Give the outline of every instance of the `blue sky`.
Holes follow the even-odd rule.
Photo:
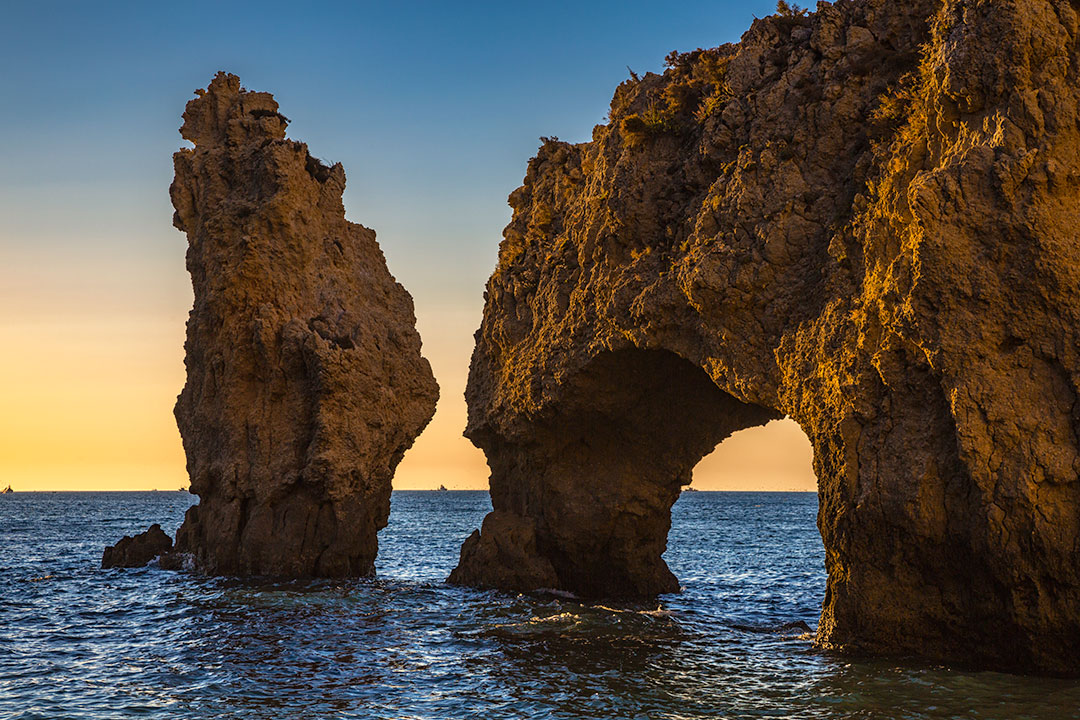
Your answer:
[[[183,258],[187,240],[172,225],[168,189],[184,104],[221,69],[237,74],[248,89],[272,92],[291,121],[289,136],[307,142],[313,155],[345,165],[348,181],[344,199],[349,219],[375,229],[392,273],[414,294],[421,335],[444,393],[435,422],[405,461],[441,467],[461,460],[482,487],[487,473],[475,468],[477,453],[459,437],[464,421],[463,391],[473,331],[479,323],[484,283],[494,266],[502,229],[510,217],[505,198],[520,182],[542,135],[582,142],[604,120],[613,91],[629,72],[661,71],[665,54],[737,41],[755,17],[772,13],[775,1],[594,2],[546,4],[409,2],[383,3],[69,2],[38,0],[7,4],[0,34],[0,278],[0,381],[0,398],[19,388],[28,404],[57,385],[56,373],[67,373],[70,387],[135,379],[151,389],[142,394],[117,386],[115,396],[148,397],[131,417],[158,418],[162,446],[173,448],[164,463],[183,471],[178,438],[168,410],[181,384],[183,322],[192,300]],[[93,402],[88,394],[80,411],[60,400],[42,411],[41,431],[53,433],[59,450],[94,427]],[[31,463],[19,407],[0,408],[0,476],[7,462]],[[58,370],[43,359],[73,352],[62,343],[73,327],[112,379],[87,374],[85,361]],[[133,434],[93,461],[106,463],[152,441]],[[122,419],[116,419],[110,437],[124,434]]]
[[[438,3],[261,3],[57,2],[45,0],[13,4],[0,31],[0,123],[7,138],[0,149],[0,229],[4,246],[39,242],[52,247],[153,255],[156,241],[174,246],[183,239],[170,232],[167,189],[183,104],[221,68],[239,75],[247,88],[273,92],[292,121],[290,136],[307,141],[315,155],[345,164],[350,183],[345,198],[350,218],[376,228],[395,272],[407,281],[435,282],[453,298],[479,294],[508,214],[505,198],[519,183],[542,134],[583,141],[605,114],[612,92],[628,71],[660,70],[665,53],[737,40],[754,16],[771,12],[771,2]],[[461,271],[460,284],[446,277],[447,264]]]

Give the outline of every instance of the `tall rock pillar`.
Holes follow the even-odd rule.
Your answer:
[[[387,524],[393,471],[433,414],[439,392],[428,362],[423,358],[410,295],[389,272],[372,230],[346,220],[342,200],[346,176],[340,163],[328,167],[308,153],[306,144],[285,138],[287,120],[270,94],[243,90],[236,76],[221,73],[187,105],[180,134],[195,145],[174,154],[175,178],[170,190],[176,227],[188,235],[187,267],[192,277],[194,299],[185,342],[187,381],[175,407],[193,492],[201,497],[178,531],[176,552],[191,553],[199,570],[219,574],[341,577],[371,574],[377,549],[376,532]]]

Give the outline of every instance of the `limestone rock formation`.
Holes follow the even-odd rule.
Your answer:
[[[305,144],[285,138],[287,120],[270,94],[243,90],[237,77],[221,73],[187,105],[180,134],[195,145],[174,154],[175,178],[171,188],[175,226],[188,234],[187,262],[195,297],[187,328],[186,353],[187,381],[175,407],[193,492],[201,497],[178,531],[176,552],[193,554],[197,568],[215,574],[306,576],[353,576],[373,573],[378,531],[387,524],[393,471],[433,414],[439,390],[421,350],[410,294],[391,277],[373,231],[345,220],[342,199],[346,176],[340,163],[328,167],[312,156]]]
[[[145,532],[133,536],[124,536],[116,545],[108,547],[104,550],[102,560],[102,568],[125,567],[142,567],[158,557],[169,552],[173,546],[172,540],[162,529],[159,524],[154,524]]]
[[[805,17],[793,13],[756,20],[739,44],[669,56],[667,71],[624,82],[614,94],[609,123],[595,128],[592,141],[574,145],[547,139],[509,203],[514,210],[488,290],[467,390],[468,436],[488,455],[493,514],[466,543],[451,581],[517,590],[552,587],[587,595],[646,595],[678,588],[663,560],[671,506],[698,460],[732,432],[788,414],[813,442],[828,580],[816,641],[824,647],[907,654],[1026,670],[1080,674],[1080,35],[1077,4],[1068,0],[841,0]]]

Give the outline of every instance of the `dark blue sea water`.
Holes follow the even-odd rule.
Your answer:
[[[823,552],[815,526],[816,498],[811,494],[687,493],[677,502],[667,558],[685,590],[648,605],[583,604],[554,597],[517,596],[448,587],[442,582],[456,562],[459,545],[490,507],[486,492],[396,492],[389,527],[381,533],[377,578],[361,581],[269,584],[167,572],[156,569],[100,570],[102,547],[155,522],[174,531],[193,497],[182,492],[149,493],[20,493],[0,497],[0,720],[83,718],[432,718],[611,718],[1053,718],[1080,717],[1080,683],[888,661],[858,661],[820,653],[800,631],[775,632],[767,630],[799,619],[815,627],[824,587]]]

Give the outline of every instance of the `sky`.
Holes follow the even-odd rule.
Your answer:
[[[461,436],[465,421],[464,389],[473,334],[481,319],[483,285],[494,267],[502,229],[511,217],[505,197],[520,184],[541,135],[582,142],[605,117],[613,90],[630,72],[661,71],[665,54],[736,41],[754,19],[773,12],[770,0],[688,0],[675,4],[629,1],[518,3],[469,2],[231,3],[65,2],[41,0],[9,4],[0,31],[0,338],[0,484],[23,490],[171,489],[187,485],[183,453],[171,410],[184,379],[182,342],[192,295],[184,263],[186,237],[172,227],[168,189],[184,104],[221,69],[239,75],[245,88],[272,92],[291,121],[288,136],[307,142],[313,155],[344,164],[348,178],[344,201],[349,219],[375,229],[392,273],[413,295],[424,349],[443,391],[435,418],[399,467],[395,488],[487,488],[484,455]],[[814,490],[809,441],[791,420],[736,434],[697,467],[693,486],[706,489]]]

